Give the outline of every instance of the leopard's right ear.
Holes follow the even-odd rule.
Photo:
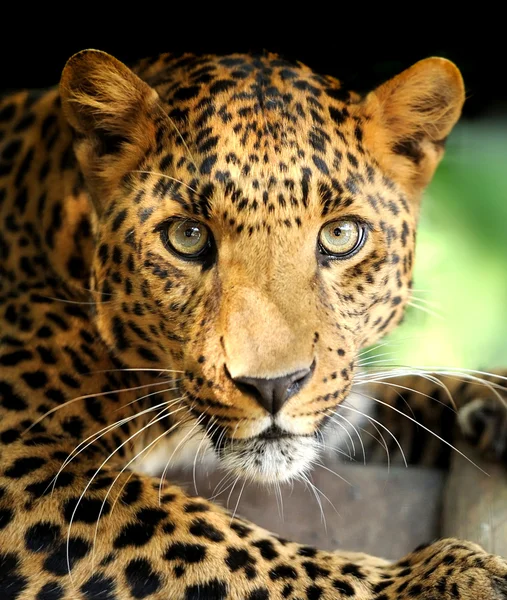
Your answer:
[[[113,192],[127,173],[136,168],[150,146],[154,144],[160,121],[161,110],[157,93],[117,59],[104,52],[96,50],[84,50],[71,57],[64,68],[60,83],[60,93],[64,115],[76,133],[75,149],[77,158],[88,184],[95,205],[100,212],[105,201]]]

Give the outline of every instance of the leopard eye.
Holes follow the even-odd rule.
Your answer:
[[[179,219],[171,222],[164,231],[166,242],[174,252],[186,258],[195,258],[203,256],[211,246],[211,235],[207,227],[200,222],[188,219]]]
[[[349,218],[343,218],[325,224],[320,231],[319,236],[319,247],[321,252],[327,255],[338,258],[346,258],[351,256],[360,249],[366,238],[364,225],[356,220]]]

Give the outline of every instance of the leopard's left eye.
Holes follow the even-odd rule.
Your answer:
[[[211,247],[212,236],[207,227],[200,222],[189,219],[178,219],[169,223],[163,231],[163,239],[168,246],[177,254],[183,258],[192,259],[196,259],[202,257]]]
[[[342,218],[325,224],[321,229],[319,235],[319,248],[322,253],[337,258],[347,258],[353,255],[360,249],[364,242],[366,237],[365,225],[352,218]]]

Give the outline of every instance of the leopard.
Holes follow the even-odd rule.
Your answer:
[[[91,49],[74,54],[64,67],[59,87],[11,92],[0,100],[0,413],[0,595],[3,600],[276,600],[507,599],[507,559],[487,553],[475,543],[450,538],[427,543],[396,562],[356,552],[322,550],[272,534],[207,498],[190,495],[167,474],[166,464],[188,465],[199,448],[229,474],[266,485],[282,484],[307,474],[340,407],[361,413],[353,401],[362,353],[399,324],[411,295],[416,231],[421,197],[444,153],[445,142],[461,113],[466,91],[459,69],[445,58],[427,57],[364,95],[349,91],[335,78],[273,53],[216,55],[164,54],[128,66],[105,52]],[[500,385],[449,377],[441,385],[425,380],[424,394],[403,395],[425,423],[446,440],[456,425],[485,452],[505,461],[507,432]],[[397,409],[398,395],[376,386],[382,406]],[[452,411],[442,387],[451,392],[458,412]],[[399,385],[417,387],[408,374]]]

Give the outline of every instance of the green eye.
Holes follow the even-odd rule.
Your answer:
[[[211,235],[207,227],[197,221],[186,219],[180,219],[171,222],[165,231],[166,240],[170,247],[178,254],[184,257],[193,258],[200,256],[205,253],[210,246],[211,240]]]
[[[341,258],[345,258],[350,256],[356,252],[363,244],[365,239],[365,229],[363,225],[355,220],[350,218],[343,218],[328,223],[323,226],[319,234],[319,246],[321,251],[325,254]]]

